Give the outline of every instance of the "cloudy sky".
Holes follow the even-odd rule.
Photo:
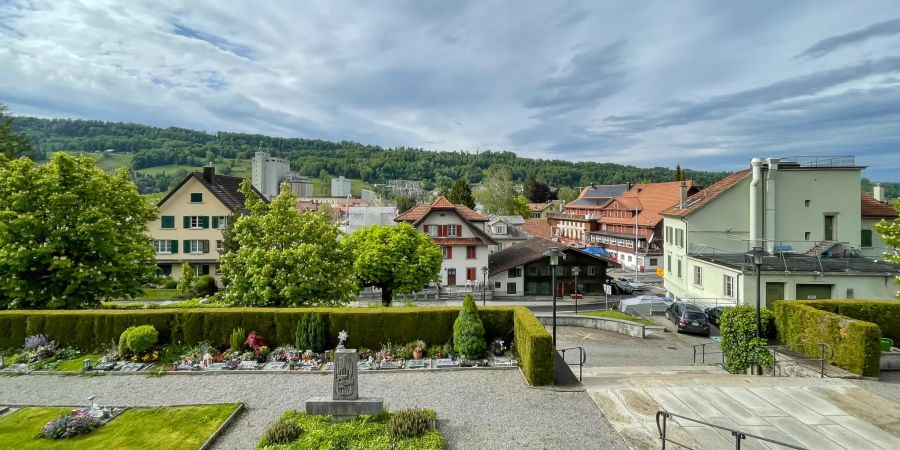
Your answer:
[[[19,114],[129,121],[154,125],[357,141],[373,144],[455,150],[512,150],[523,156],[669,166],[724,170],[742,168],[752,156],[857,155],[857,162],[872,167],[863,174],[874,179],[900,181],[900,9],[895,1],[684,1],[562,2],[530,1],[254,2],[220,1],[163,2],[0,0],[0,100]]]

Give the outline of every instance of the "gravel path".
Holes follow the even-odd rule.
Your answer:
[[[450,449],[555,449],[559,448],[600,449],[627,448],[620,437],[601,414],[586,392],[559,392],[547,389],[527,387],[518,370],[480,370],[476,371],[396,372],[360,373],[360,392],[362,396],[381,396],[391,410],[416,406],[431,408],[438,413],[438,428],[445,435]],[[95,395],[100,403],[135,406],[150,406],[243,401],[248,409],[218,443],[218,449],[252,449],[267,426],[286,410],[304,408],[304,402],[308,397],[326,395],[331,391],[331,375],[289,374],[273,374],[172,375],[156,378],[138,375],[93,377],[34,375],[0,378],[0,404],[71,405],[86,403],[89,396]]]

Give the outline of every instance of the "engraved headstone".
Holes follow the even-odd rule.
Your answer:
[[[339,347],[335,352],[333,395],[333,400],[354,400],[358,399],[358,373],[357,369],[358,355],[355,349],[347,349]]]

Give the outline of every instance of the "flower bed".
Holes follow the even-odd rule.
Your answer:
[[[259,443],[258,449],[276,448],[281,449],[356,448],[375,450],[441,450],[445,448],[445,441],[434,425],[435,415],[433,411],[419,410],[426,419],[425,430],[421,433],[403,433],[408,427],[391,420],[392,414],[385,413],[379,416],[364,416],[344,422],[333,422],[330,416],[316,416],[294,411],[288,411],[268,430]],[[283,443],[275,444],[268,440],[280,438]],[[395,415],[405,413],[398,411]]]

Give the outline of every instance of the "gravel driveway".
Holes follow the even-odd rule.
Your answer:
[[[390,410],[418,406],[435,409],[439,419],[438,426],[451,449],[556,449],[560,448],[601,449],[627,448],[620,437],[601,415],[587,392],[559,392],[548,389],[527,387],[519,370],[475,370],[469,371],[399,372],[360,373],[360,396],[381,396]],[[78,376],[30,375],[0,378],[0,404],[65,405],[85,404],[92,394],[103,404],[148,406],[242,401],[249,407],[232,429],[226,432],[216,447],[222,449],[252,449],[267,426],[286,410],[303,409],[306,398],[330,394],[331,375],[295,374],[273,374],[169,375],[157,378],[140,375],[83,377]]]

